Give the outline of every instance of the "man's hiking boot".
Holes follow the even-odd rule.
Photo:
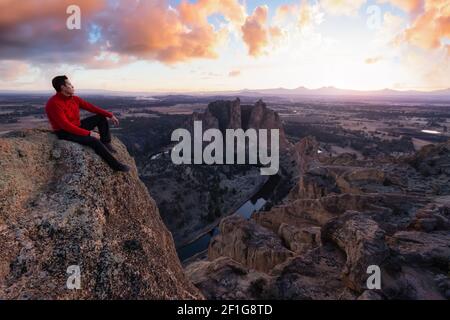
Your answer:
[[[117,151],[112,145],[109,141],[108,143],[104,143],[105,147],[112,153],[117,153]]]
[[[130,167],[129,166],[122,163],[120,163],[114,168],[112,168],[116,171],[123,172],[128,172],[130,171]]]

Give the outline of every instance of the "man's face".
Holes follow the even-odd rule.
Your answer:
[[[68,95],[73,95],[75,91],[74,88],[74,87],[68,79],[65,80],[65,85],[61,86],[61,90],[63,94]]]

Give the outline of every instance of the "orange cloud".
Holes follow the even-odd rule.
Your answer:
[[[412,22],[411,27],[407,28],[401,36],[400,39],[415,46],[425,49],[431,49],[444,48],[442,41],[443,38],[450,38],[450,3],[446,0],[426,0],[424,6],[423,12],[416,17]]]
[[[129,3],[121,3],[118,9],[105,17],[102,24],[107,26],[105,30],[113,30],[105,35],[109,42],[111,51],[124,55],[130,55],[138,58],[158,60],[169,64],[186,61],[196,58],[218,58],[216,47],[226,39],[227,32],[225,28],[217,30],[207,21],[207,17],[211,14],[219,11],[223,14],[229,14],[233,19],[237,17],[232,7],[224,7],[223,12],[217,1],[199,1],[193,5],[183,1],[177,8],[169,9],[166,0],[155,0],[153,1],[139,1],[135,6],[130,8]],[[118,12],[122,13],[120,20],[116,16]]]
[[[319,5],[315,5],[309,4],[306,0],[297,4],[284,4],[277,7],[275,15],[275,22],[279,24],[283,24],[286,22],[292,21],[292,17],[297,24],[301,27],[308,27],[322,22],[323,15],[320,11]]]
[[[28,1],[0,0],[0,26],[3,26],[21,21],[22,22],[40,20],[44,18],[59,19],[64,23],[67,16],[66,10],[69,5],[77,5],[82,9],[82,13],[90,15],[93,12],[103,9],[105,6],[106,0],[58,0],[60,1],[52,0]]]
[[[0,59],[20,59],[43,62],[50,62],[87,65],[91,67],[108,67],[140,59],[156,60],[169,64],[200,58],[212,59],[218,57],[217,47],[227,39],[228,31],[226,27],[216,28],[208,22],[208,16],[217,13],[223,15],[225,20],[240,26],[245,22],[245,8],[236,0],[199,0],[194,3],[183,0],[177,7],[170,7],[167,0],[132,1],[115,2],[104,0],[53,0],[31,1],[0,0]],[[67,17],[66,8],[74,4],[81,8],[82,30],[68,30],[65,26]],[[94,42],[89,41],[93,26],[97,27],[98,37]]]
[[[60,0],[24,1],[0,0],[0,59],[10,59],[37,60],[47,62],[58,60],[70,63],[82,58],[94,55],[93,49],[89,44],[86,37],[87,27],[83,21],[89,21],[95,13],[104,9],[106,4],[104,0],[93,1],[85,0]],[[67,7],[74,4],[79,6],[82,10],[82,30],[67,30],[66,25],[66,20],[68,16],[66,12]]]
[[[212,14],[217,13],[221,14],[230,21],[240,24],[244,23],[245,19],[245,8],[238,1],[234,0],[200,0],[194,3],[191,3],[186,0],[182,0],[178,8],[178,10],[183,21],[190,24],[195,24],[205,20],[204,18]]]
[[[264,49],[270,44],[270,40],[275,40],[281,36],[281,31],[278,27],[274,26],[270,27],[267,26],[268,8],[266,5],[258,6],[251,15],[247,17],[245,23],[242,27],[241,30],[243,34],[243,39],[247,46],[249,50],[249,54],[256,57],[261,55],[265,53]]]
[[[275,20],[280,21],[282,21],[286,19],[290,16],[294,14],[298,11],[298,5],[294,4],[283,4],[279,6],[278,6],[275,13]]]

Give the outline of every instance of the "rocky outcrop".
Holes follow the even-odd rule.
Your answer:
[[[293,146],[295,151],[294,156],[295,162],[299,169],[299,173],[302,175],[311,167],[317,164],[318,159],[319,155],[319,145],[315,138],[311,136],[309,136],[302,139]]]
[[[366,287],[367,273],[367,268],[372,265],[380,266],[389,254],[388,247],[385,242],[385,233],[378,225],[378,224],[369,217],[357,212],[350,211],[337,218],[331,220],[322,227],[322,239],[325,241],[331,241],[338,245],[345,252],[347,259],[345,267],[343,270],[343,277],[347,282],[347,286],[356,291],[361,291]]]
[[[220,300],[223,299],[262,299],[267,298],[268,294],[267,289],[267,285],[270,280],[269,276],[261,272],[250,270],[241,264],[228,257],[221,257],[212,261],[200,261],[192,263],[186,268],[186,272],[189,276],[190,280],[197,286],[208,299]]]
[[[389,243],[392,249],[402,256],[405,262],[411,265],[425,266],[434,266],[443,268],[443,270],[447,270],[449,267],[448,263],[450,262],[450,229],[443,231],[434,231],[429,233],[413,231],[401,231],[397,232],[389,239]]]
[[[240,216],[234,215],[222,220],[219,227],[221,233],[211,241],[208,251],[208,257],[212,260],[218,257],[227,256],[239,262],[246,267],[261,271],[266,271],[270,270],[275,266],[293,255],[292,252],[284,247],[280,238],[270,231],[260,226],[252,221],[248,221]]]
[[[441,144],[433,145],[429,145],[425,146],[418,152],[412,157],[407,160],[417,171],[426,176],[443,174],[450,175],[450,141]]]
[[[258,100],[254,105],[242,105],[241,108],[242,117],[241,119],[242,127],[245,131],[249,128],[260,129],[279,129],[280,145],[280,149],[283,150],[288,147],[289,143],[286,137],[285,131],[278,113],[268,108],[266,104],[262,100]]]
[[[186,272],[190,279],[202,292],[209,299],[283,299],[287,300],[298,299],[355,299],[356,295],[347,290],[343,284],[340,272],[345,262],[345,257],[340,253],[325,246],[288,259],[267,273],[248,268],[229,257],[220,257],[213,260],[195,262],[186,267]]]
[[[57,140],[53,134],[43,130],[31,130],[9,134],[0,140],[0,299],[191,299],[202,298],[201,294],[186,278],[175,251],[173,240],[160,218],[157,206],[138,177],[134,161],[116,138],[112,141],[118,152],[116,156],[133,167],[130,173],[115,173],[90,149],[71,142]],[[66,287],[68,266],[78,266],[80,270],[81,289],[71,291]]]
[[[279,228],[278,234],[283,241],[286,247],[292,251],[298,254],[305,252],[321,245],[321,228],[313,226],[307,226],[299,228],[285,223],[282,223]]]
[[[276,299],[297,300],[322,300],[355,299],[355,294],[348,290],[345,286],[340,273],[345,263],[345,258],[341,253],[336,251],[332,247],[324,246],[313,250],[311,250],[295,257],[278,266],[271,272],[272,280],[270,288],[271,297]]]
[[[214,128],[220,129],[224,137],[226,129],[243,129],[244,131],[250,128],[257,129],[279,129],[279,138],[280,150],[284,150],[290,146],[285,133],[280,117],[276,112],[268,108],[262,100],[258,100],[254,105],[241,105],[240,98],[233,100],[220,100],[209,103],[204,113],[193,112],[192,116],[185,122],[185,127],[193,133],[193,125],[194,121],[202,121],[202,126],[203,130]],[[270,136],[267,143],[270,147]]]
[[[428,232],[442,230],[450,230],[450,207],[440,204],[431,204],[417,211],[414,217],[409,224],[408,229],[412,230]]]
[[[211,116],[217,120],[218,124],[218,128],[223,132],[227,129],[235,129],[242,128],[241,113],[240,101],[241,100],[237,99],[233,101],[227,101],[221,100],[213,102],[209,104],[207,109],[206,118],[211,118]]]
[[[254,266],[249,266],[244,254],[249,247],[253,253],[266,248],[268,244],[277,243],[277,252],[283,252],[281,245],[292,254],[288,257],[257,271],[266,275],[264,297],[279,299],[358,299],[362,300],[395,299],[450,299],[450,223],[450,175],[447,169],[450,164],[450,150],[447,143],[427,147],[410,157],[368,159],[364,162],[351,157],[323,158],[317,155],[317,146],[313,138],[307,137],[296,144],[297,162],[299,175],[297,183],[283,203],[252,215],[251,222],[238,221],[223,231],[228,237],[219,238],[224,248],[228,245],[227,252],[222,252],[211,245],[208,265],[213,265],[223,256],[227,256],[247,270],[245,278],[251,278]],[[381,273],[381,289],[369,289],[367,282],[371,274],[367,269],[375,265]],[[271,237],[256,237],[261,241],[247,241],[255,238],[254,234],[267,234]],[[240,238],[236,247],[230,244]],[[233,248],[239,248],[239,254],[234,254]],[[228,262],[223,259],[221,269]],[[215,274],[209,268],[209,276]]]

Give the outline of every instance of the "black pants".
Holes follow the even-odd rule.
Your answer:
[[[88,146],[94,149],[94,150],[111,168],[115,169],[119,166],[120,162],[115,158],[105,146],[104,143],[108,143],[111,142],[111,136],[107,119],[103,116],[99,115],[95,115],[82,120],[80,127],[88,130],[92,130],[96,127],[98,128],[101,139],[99,140],[93,137],[89,136],[83,136],[75,135],[63,130],[59,130],[54,133],[61,139],[76,142],[80,144]]]

